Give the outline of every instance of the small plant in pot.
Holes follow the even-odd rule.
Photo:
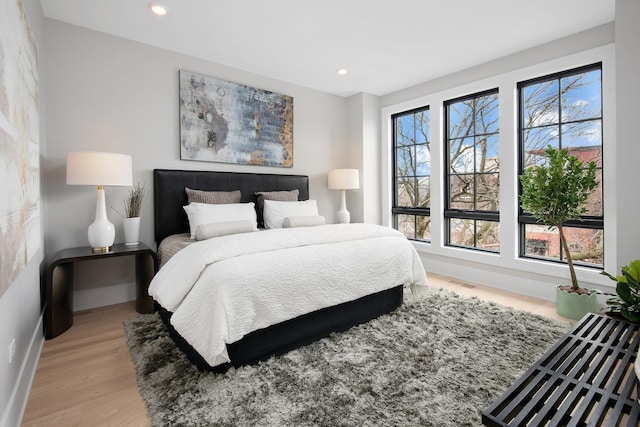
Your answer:
[[[140,217],[142,207],[142,203],[145,195],[145,186],[138,183],[129,191],[128,197],[124,199],[124,210],[125,214],[123,218],[123,226],[125,238],[125,245],[137,245],[139,237]]]
[[[567,221],[578,220],[587,212],[586,203],[599,184],[596,175],[596,162],[589,162],[586,166],[577,157],[570,155],[568,149],[555,149],[550,145],[545,151],[547,162],[527,169],[520,177],[522,187],[521,204],[523,209],[533,215],[538,222],[558,230],[562,247],[570,271],[571,285],[559,285],[556,293],[557,299],[556,303],[558,314],[578,321],[585,313],[597,311],[596,291],[580,287],[577,278],[569,246],[563,226]]]
[[[607,312],[619,314],[632,323],[640,323],[640,260],[636,260],[621,269],[622,275],[618,276],[614,276],[603,271],[602,274],[617,282],[616,287],[616,295],[606,301],[607,307]]]
[[[137,183],[129,192],[128,197],[124,200],[125,216],[127,218],[131,218],[140,217],[142,207],[142,203],[145,195],[145,189],[143,184]]]

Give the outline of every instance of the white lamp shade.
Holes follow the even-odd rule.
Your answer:
[[[328,172],[328,188],[333,189],[344,190],[359,189],[359,171],[356,169],[335,169]]]
[[[67,154],[66,183],[72,185],[118,186],[132,186],[132,157],[129,155],[114,153],[100,152],[72,152]]]

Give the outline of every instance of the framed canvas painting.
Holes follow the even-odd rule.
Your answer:
[[[38,51],[36,42],[30,30],[21,1],[7,1],[0,16],[0,218],[0,296],[8,289],[40,247],[41,237],[40,212],[39,134]]]
[[[279,167],[293,167],[293,97],[181,70],[179,78],[180,106],[180,141],[181,159]]]

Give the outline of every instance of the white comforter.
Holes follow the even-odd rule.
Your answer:
[[[149,294],[166,309],[174,313],[170,321],[177,332],[191,344],[212,367],[229,361],[225,345],[237,341],[250,332],[317,310],[349,301],[402,284],[412,284],[412,292],[419,292],[427,286],[426,274],[420,259],[413,246],[400,232],[387,227],[365,224],[339,224],[302,228],[280,229],[218,237],[192,244],[174,255],[158,273],[150,284]]]

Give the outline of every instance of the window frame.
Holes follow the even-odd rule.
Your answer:
[[[443,174],[444,189],[443,193],[444,209],[443,213],[444,223],[444,242],[445,246],[495,254],[499,254],[500,250],[495,251],[479,247],[477,247],[477,237],[474,230],[474,247],[454,244],[450,242],[451,234],[451,219],[463,219],[477,221],[485,221],[496,222],[500,227],[500,211],[468,210],[450,208],[450,187],[451,167],[450,163],[449,112],[449,105],[490,95],[497,95],[498,103],[498,109],[500,104],[500,94],[499,87],[480,91],[443,101],[443,130],[442,134],[443,142],[444,163]],[[502,172],[498,169],[498,181],[500,181]],[[475,187],[477,172],[473,171]],[[501,133],[499,124],[499,129],[496,135],[500,138]],[[476,193],[474,187],[474,198]],[[474,132],[474,138],[477,136]]]
[[[517,215],[518,235],[518,257],[522,259],[530,259],[567,265],[567,261],[563,253],[564,249],[560,244],[560,258],[545,257],[526,254],[526,225],[543,225],[530,214],[524,211],[520,202],[522,194],[522,185],[519,178],[525,170],[524,163],[525,155],[524,150],[524,109],[523,88],[534,84],[557,80],[570,76],[590,71],[599,70],[601,79],[600,84],[600,114],[599,119],[601,123],[601,165],[599,169],[601,173],[602,199],[602,216],[586,215],[582,217],[582,221],[576,220],[566,221],[562,227],[602,230],[603,234],[603,265],[604,261],[605,237],[604,233],[605,189],[604,183],[605,165],[605,141],[604,96],[604,76],[602,60],[593,63],[556,72],[517,82],[516,88],[517,94],[516,108],[517,114],[517,189],[518,211]],[[574,260],[574,264],[588,268],[602,270],[603,266],[591,263],[586,263]],[[559,120],[557,124],[561,133],[562,125],[567,122],[562,122],[562,103],[559,99]],[[585,119],[589,121],[595,119]],[[562,138],[560,133],[560,142]]]
[[[428,217],[431,222],[431,205],[428,207],[419,207],[415,206],[411,207],[401,206],[397,206],[398,194],[397,187],[398,189],[397,154],[397,119],[402,116],[413,115],[415,118],[415,114],[427,111],[429,112],[429,122],[431,121],[431,113],[430,104],[399,112],[391,115],[391,132],[392,137],[391,150],[392,194],[391,212],[392,226],[397,230],[399,229],[398,220],[398,215],[408,215],[414,217],[414,224],[418,216]],[[407,236],[408,239],[426,243],[431,243],[431,239],[425,239],[417,238],[415,234],[416,228],[414,225],[414,234],[413,238]],[[433,142],[430,136],[424,145],[428,145],[430,149]],[[430,179],[430,193],[431,191],[431,179],[432,175],[430,171],[429,177]],[[412,146],[423,145],[414,143]]]

